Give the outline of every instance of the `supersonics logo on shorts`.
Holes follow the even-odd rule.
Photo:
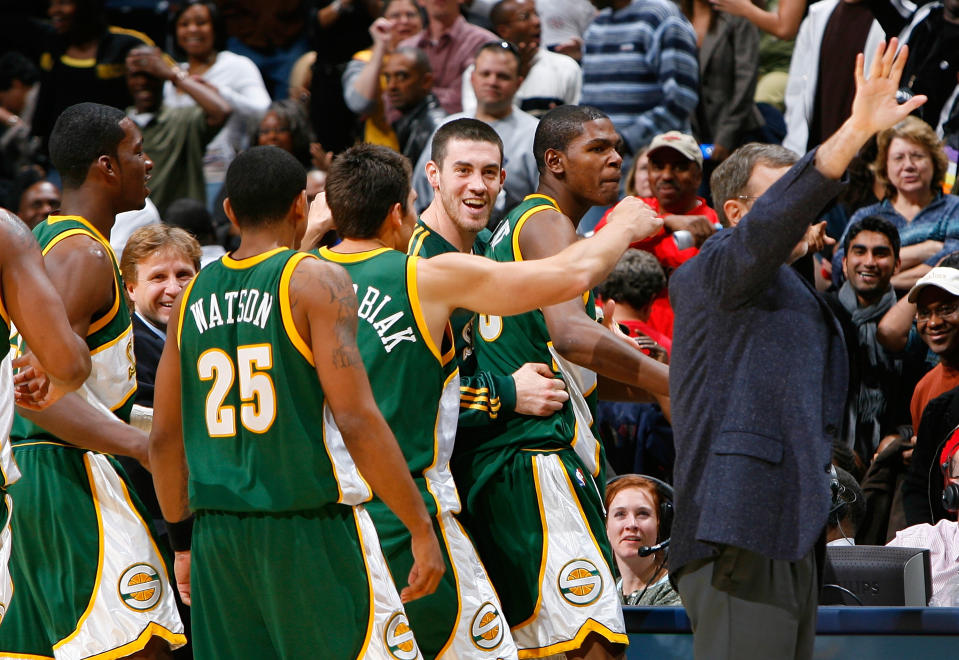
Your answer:
[[[387,623],[384,638],[385,644],[391,655],[398,660],[415,660],[418,656],[418,649],[415,642],[413,633],[409,625],[406,615],[402,612],[397,612],[392,615]]]
[[[576,559],[566,564],[560,571],[558,581],[558,587],[562,597],[574,606],[585,606],[595,601],[600,595],[602,591],[602,577],[594,564],[587,559]]]
[[[493,604],[486,602],[478,610],[471,621],[470,632],[472,641],[479,649],[490,650],[497,648],[501,643],[504,637],[505,627],[499,612]]]
[[[152,609],[160,600],[162,593],[162,584],[157,570],[147,563],[138,563],[125,570],[118,581],[118,593],[122,601],[126,606],[135,611],[146,611]]]

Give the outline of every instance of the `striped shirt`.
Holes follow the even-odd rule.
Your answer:
[[[950,520],[940,520],[935,526],[925,523],[912,526],[897,532],[895,537],[887,546],[922,548],[930,549],[930,558],[932,581],[932,597],[937,597],[950,578],[959,574],[959,524]]]
[[[623,136],[632,152],[649,143],[655,135],[671,130],[690,132],[689,117],[697,106],[699,81],[696,36],[691,25],[670,0],[636,0],[627,7],[615,12],[608,8],[600,12],[584,34],[585,50],[582,62],[583,74],[582,104],[595,106],[609,114],[618,132]]]

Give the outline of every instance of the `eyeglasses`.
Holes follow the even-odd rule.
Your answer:
[[[754,200],[759,199],[760,196],[741,195],[737,195],[737,199],[745,201]]]
[[[930,320],[933,314],[942,319],[946,317],[953,316],[959,309],[959,303],[953,303],[949,304],[941,304],[934,309],[924,308],[917,310],[917,319],[924,322]]]
[[[495,40],[484,43],[477,51],[477,55],[484,50],[499,49],[509,51],[518,58],[520,58],[520,53],[516,46],[505,40]]]

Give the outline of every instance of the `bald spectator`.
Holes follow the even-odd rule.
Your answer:
[[[400,46],[416,47],[424,51],[429,59],[434,76],[433,92],[446,112],[455,113],[462,111],[462,75],[471,62],[477,50],[483,43],[497,39],[496,34],[467,22],[460,12],[460,6],[464,0],[423,0],[422,5],[426,11],[428,19],[427,29],[401,42]]]
[[[534,0],[501,0],[492,7],[490,18],[497,34],[505,40],[517,46],[521,57],[520,73],[524,78],[517,92],[515,102],[523,110],[538,117],[557,105],[568,104],[574,105],[579,102],[582,86],[582,72],[577,62],[568,56],[549,51],[543,46],[541,38],[541,22]],[[465,112],[470,112],[475,108],[476,100],[469,77],[472,72],[472,64],[463,77],[463,107]]]
[[[382,76],[385,82],[385,92],[390,104],[401,115],[392,125],[399,142],[400,152],[412,161],[416,160],[426,147],[434,131],[447,115],[432,92],[434,78],[427,55],[419,49],[402,47],[389,56],[383,68]]]

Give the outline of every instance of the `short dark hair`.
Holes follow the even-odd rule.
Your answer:
[[[509,22],[510,18],[509,5],[513,3],[514,0],[500,0],[490,8],[489,19],[494,28]]]
[[[275,146],[257,146],[240,153],[229,166],[224,183],[225,191],[240,227],[267,225],[282,219],[306,186],[306,170],[291,154]]]
[[[847,228],[842,247],[844,252],[848,253],[852,241],[857,235],[863,231],[870,231],[884,234],[888,238],[893,250],[894,257],[898,260],[900,253],[901,242],[898,230],[890,221],[878,216],[868,216],[852,224]]]
[[[405,212],[409,210],[407,204],[410,192],[412,168],[408,159],[386,147],[361,142],[335,157],[329,170],[326,185],[327,199],[338,235],[344,238],[365,239],[375,236],[393,205],[399,203]]]
[[[516,73],[519,75],[522,63],[520,54],[518,49],[513,43],[500,39],[489,41],[481,45],[476,51],[474,56],[474,60],[478,58],[482,52],[507,53],[512,55],[516,63]]]
[[[198,200],[190,198],[181,198],[172,202],[166,209],[164,213],[163,222],[168,225],[181,228],[193,235],[201,245],[211,245],[216,244],[215,232],[213,227],[212,216],[206,205]]]
[[[608,119],[608,115],[595,107],[583,105],[561,105],[547,112],[540,120],[535,133],[533,147],[533,153],[538,170],[542,173],[545,168],[545,152],[549,149],[565,152],[571,141],[583,133],[583,125],[588,122],[603,119]]]
[[[39,70],[33,62],[19,52],[9,51],[0,56],[0,91],[10,90],[14,80],[18,80],[25,85],[32,85],[39,80]]]
[[[484,122],[471,118],[460,118],[442,125],[435,133],[432,140],[430,159],[441,167],[445,159],[448,142],[454,139],[468,141],[488,142],[496,145],[499,149],[501,165],[503,157],[503,144],[501,139],[494,129]]]
[[[226,49],[227,34],[224,20],[215,3],[209,0],[186,0],[172,13],[169,24],[169,32],[172,37],[173,53],[178,59],[185,59],[185,53],[176,40],[176,25],[183,13],[194,6],[204,6],[209,12],[213,33],[214,42],[213,46],[215,53]]]
[[[755,167],[760,164],[770,167],[791,167],[800,159],[794,152],[779,145],[767,144],[753,142],[738,148],[714,170],[710,178],[710,185],[713,201],[713,207],[723,225],[729,227],[729,222],[723,210],[724,203],[730,199],[734,199],[745,192]]]
[[[86,102],[73,105],[64,110],[57,119],[49,137],[49,150],[51,161],[60,174],[65,188],[76,188],[82,185],[92,164],[102,155],[117,156],[118,146],[123,139],[125,134],[120,122],[127,117],[120,109],[100,104]]]
[[[959,269],[959,251],[953,252],[948,255],[937,265],[941,267],[948,267],[952,268]]]
[[[273,113],[280,119],[285,122],[291,134],[292,144],[292,153],[304,167],[309,167],[311,163],[310,144],[315,141],[315,137],[306,108],[296,100],[288,98],[272,103],[257,123],[252,138],[252,144],[258,144],[259,126],[266,114]]]
[[[427,55],[423,50],[415,47],[407,46],[401,46],[392,51],[391,56],[401,55],[412,59],[414,69],[421,74],[432,73],[432,68]]]
[[[636,249],[628,249],[605,281],[597,287],[597,291],[603,299],[624,302],[638,310],[649,304],[657,294],[665,288],[667,281],[664,271],[655,256],[648,252]]]

